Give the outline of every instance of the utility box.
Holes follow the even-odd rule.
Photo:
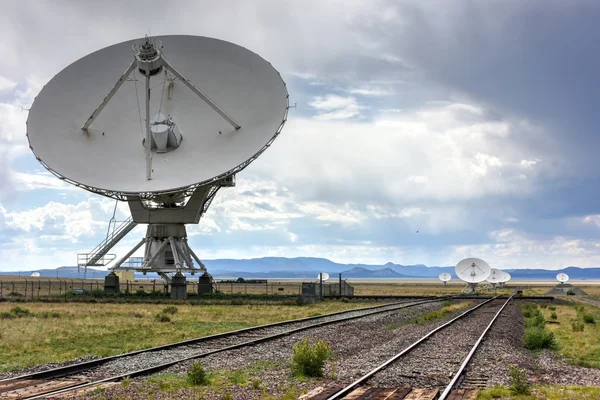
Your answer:
[[[302,294],[299,296],[298,301],[301,304],[308,304],[316,302],[319,298],[318,288],[318,284],[308,282],[310,283],[302,283]]]

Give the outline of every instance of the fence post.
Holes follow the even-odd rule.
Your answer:
[[[51,296],[51,281],[52,280],[48,279],[48,296]]]
[[[2,299],[3,293],[3,286],[2,288],[3,284],[1,279],[0,281],[0,300]]]
[[[24,297],[26,300],[27,296],[27,288],[28,282],[25,278],[25,290]]]
[[[269,281],[265,282],[266,292],[265,294],[268,295],[268,282]]]

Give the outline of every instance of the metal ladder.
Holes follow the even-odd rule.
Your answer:
[[[104,266],[116,258],[113,254],[111,257],[105,257],[110,249],[132,230],[137,226],[137,223],[133,221],[132,217],[129,217],[119,225],[115,227],[113,231],[108,233],[106,239],[104,240],[88,253],[82,253],[78,254],[78,267],[100,266]]]

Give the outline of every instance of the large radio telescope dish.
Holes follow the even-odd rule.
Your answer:
[[[443,273],[439,274],[439,279],[443,282],[445,283],[451,280],[451,275],[448,273]]]
[[[476,258],[466,258],[458,263],[455,268],[455,272],[459,279],[471,284],[482,282],[486,280],[490,276],[491,272],[491,267],[484,261],[480,259]]]
[[[172,287],[172,298],[185,298],[187,294],[182,270],[207,272],[205,266],[188,244],[186,224],[198,224],[220,187],[235,187],[234,177],[269,147],[282,130],[289,108],[287,88],[280,75],[269,62],[247,49],[225,41],[198,36],[172,35],[124,42],[98,50],[76,61],[57,74],[41,91],[32,105],[27,122],[27,136],[30,147],[43,166],[63,180],[92,192],[127,201],[132,215],[107,234],[107,239],[90,252],[78,255],[78,266],[107,266],[116,256],[107,252],[138,224],[148,224],[145,237],[111,266],[112,270],[128,270],[159,273]],[[105,281],[105,291],[119,293],[117,276],[109,274]],[[132,264],[125,261],[143,246],[145,250],[141,262]],[[174,272],[173,282],[168,274]]]
[[[569,276],[565,273],[560,273],[556,275],[556,278],[560,283],[564,283],[568,281],[569,280]]]
[[[200,36],[170,35],[151,39],[165,60],[163,66],[148,74],[152,90],[149,98],[150,128],[146,130],[146,109],[145,75],[140,65],[133,62],[132,47],[141,41],[127,41],[98,50],[76,61],[57,74],[41,91],[30,109],[27,125],[27,135],[31,149],[46,168],[62,179],[96,193],[121,199],[131,196],[149,197],[180,192],[211,183],[240,171],[265,150],[280,132],[287,117],[288,96],[285,84],[280,75],[269,62],[247,49],[225,41]],[[145,143],[147,131],[152,131],[152,152],[147,156]],[[168,126],[174,126],[174,133],[168,136]],[[171,124],[163,123],[166,117],[170,117]],[[109,97],[109,101],[102,107],[103,100]],[[109,96],[115,86],[116,92]]]
[[[508,272],[502,271],[501,270],[502,274],[502,279],[501,283],[505,283],[511,280],[512,277],[511,276]]]

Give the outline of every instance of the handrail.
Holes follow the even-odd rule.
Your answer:
[[[129,218],[124,221],[118,226],[113,230],[112,234],[107,234],[107,237],[91,251],[87,254],[92,254],[96,252],[107,243],[113,239],[125,229],[133,220],[131,216]]]

